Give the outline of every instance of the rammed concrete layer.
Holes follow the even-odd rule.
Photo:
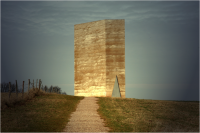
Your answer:
[[[74,25],[74,74],[75,74],[74,78],[75,83],[74,84],[74,96],[81,96],[90,97],[94,96],[105,97],[112,97],[112,92],[114,85],[116,76],[117,74],[120,89],[121,97],[125,99],[125,23],[124,19],[115,19],[113,20],[103,20],[91,22],[80,24]]]

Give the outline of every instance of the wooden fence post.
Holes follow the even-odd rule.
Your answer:
[[[38,79],[36,79],[36,89],[37,87],[37,83]]]
[[[39,92],[40,90],[40,83],[41,83],[39,78]]]
[[[9,82],[9,98],[10,100],[11,90],[11,82]]]
[[[24,82],[23,80],[22,92],[22,97],[23,99],[24,91]]]
[[[34,89],[34,78],[33,80],[33,91]]]
[[[15,86],[16,94],[17,99],[18,97],[18,90],[17,79],[16,81],[16,88]]]
[[[30,83],[30,79],[28,79],[28,93],[29,95]]]
[[[2,85],[3,91],[4,92],[6,92],[4,84]]]

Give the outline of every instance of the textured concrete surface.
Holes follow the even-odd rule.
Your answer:
[[[74,96],[96,97],[94,96],[103,97],[111,97],[113,91],[115,80],[117,74],[118,79],[121,97],[125,99],[125,19],[112,19],[110,20],[102,20],[91,22],[74,25]]]

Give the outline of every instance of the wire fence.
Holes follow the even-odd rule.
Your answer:
[[[25,81],[23,81],[21,85],[18,85],[17,81],[16,79],[15,84],[11,84],[11,82],[7,83],[3,82],[5,83],[1,83],[1,92],[9,92],[9,99],[12,92],[13,94],[13,92],[17,94],[18,96],[18,93],[22,93],[22,98],[24,93],[25,88],[27,88],[27,91],[25,91],[29,93],[29,90],[32,89],[34,90],[36,88],[43,91],[51,93],[56,93],[61,94],[61,88],[60,88],[57,86],[52,86],[52,84],[49,88],[45,85],[44,87],[42,84],[42,82],[40,78],[38,83],[38,78],[34,84],[34,79],[33,82],[30,82],[30,79],[28,79],[28,84],[24,84]]]

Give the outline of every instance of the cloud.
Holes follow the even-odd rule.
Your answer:
[[[76,1],[54,2],[56,1],[48,2],[35,2],[2,2],[2,26],[5,28],[9,28],[9,30],[16,29],[23,32],[30,31],[34,33],[41,34],[55,35],[55,34],[67,36],[67,35],[72,34],[74,24],[76,24],[104,19],[125,19],[126,23],[133,22],[137,22],[144,21],[142,22],[151,21],[172,21],[185,22],[184,20],[188,19],[192,19],[198,17],[198,12],[194,13],[190,11],[194,8],[195,3],[183,2],[165,2],[159,1],[149,2],[125,1],[127,2],[117,1],[102,1],[94,2]]]

